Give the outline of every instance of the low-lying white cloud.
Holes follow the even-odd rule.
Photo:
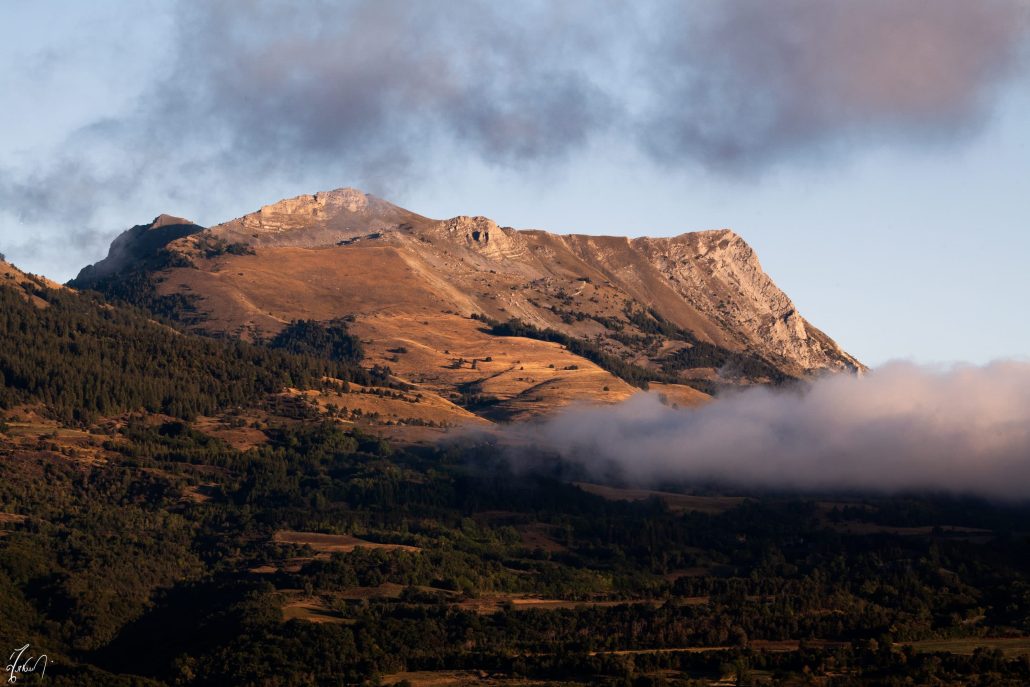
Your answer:
[[[992,498],[1019,499],[1030,497],[1030,362],[1004,361],[982,366],[959,365],[947,368],[929,368],[907,363],[892,363],[861,377],[835,376],[819,379],[804,391],[751,388],[719,399],[699,409],[687,411],[666,407],[654,394],[640,394],[619,406],[575,408],[528,428],[534,442],[597,474],[610,474],[613,467],[628,480],[641,485],[672,481],[713,481],[747,487],[814,490],[852,490],[886,492],[909,490],[975,494]]]

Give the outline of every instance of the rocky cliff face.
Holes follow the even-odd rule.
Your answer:
[[[101,281],[113,277],[119,273],[146,265],[159,255],[167,245],[181,238],[203,231],[202,227],[182,218],[161,214],[148,224],[135,226],[122,233],[112,243],[106,258],[81,270],[71,284],[77,288],[96,288]]]
[[[379,232],[394,230],[406,224],[427,219],[354,189],[346,188],[287,199],[263,207],[255,212],[219,225],[209,232],[230,242],[240,242],[255,246],[279,246],[312,247],[334,245],[340,242]]]
[[[575,388],[573,372],[581,367],[547,353],[557,345],[546,341],[580,341],[582,369],[598,371],[594,389],[565,399],[605,397],[627,387],[611,373],[637,383],[642,377],[712,391],[722,385],[777,382],[827,372],[858,372],[863,366],[802,317],[791,301],[764,272],[753,249],[732,230],[695,232],[669,238],[639,238],[563,235],[501,227],[486,217],[426,218],[352,188],[287,199],[209,229],[170,219],[131,229],[116,241],[107,260],[83,272],[84,281],[113,272],[162,243],[164,266],[151,271],[159,295],[192,301],[191,327],[252,338],[269,336],[293,319],[353,318],[353,328],[364,336],[371,358],[439,390],[494,387],[496,398],[522,399],[522,409],[553,392]],[[528,358],[538,355],[542,373],[518,375],[527,365],[518,357],[505,357],[513,339],[487,335],[482,323],[515,319],[532,326],[527,335],[541,339],[518,355]],[[508,368],[483,374],[484,362],[465,375],[461,360],[508,359]]]
[[[772,356],[787,360],[806,372],[814,370],[859,370],[863,366],[801,317],[791,300],[762,269],[755,251],[736,233],[726,229],[691,233],[668,239],[640,238],[633,243],[659,270],[679,295],[726,331],[735,333],[742,346],[765,351]]]

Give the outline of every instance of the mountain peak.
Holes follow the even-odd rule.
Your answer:
[[[257,246],[266,245],[308,247],[331,245],[363,235],[395,229],[399,226],[426,219],[377,197],[354,188],[345,187],[337,189],[292,197],[262,207],[256,211],[213,227],[209,231],[213,235],[233,243],[237,242]]]
[[[83,268],[69,284],[77,288],[95,288],[99,280],[109,277],[131,267],[145,262],[157,256],[162,249],[170,243],[187,236],[203,231],[204,228],[186,219],[168,214],[159,214],[150,224],[137,225],[125,231],[113,240],[106,258]]]
[[[294,215],[313,216],[318,217],[320,213],[331,215],[340,212],[358,213],[366,210],[369,206],[370,196],[357,189],[347,187],[329,191],[300,195],[263,206],[254,214],[261,216]]]
[[[196,225],[192,221],[184,218],[162,213],[153,220],[150,225],[146,225],[146,230],[151,230],[169,226]]]

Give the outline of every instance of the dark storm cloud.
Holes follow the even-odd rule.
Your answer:
[[[709,481],[741,486],[780,489],[872,491],[924,490],[974,494],[1007,499],[1030,499],[1030,363],[1008,361],[980,367],[926,368],[908,364],[890,364],[861,378],[839,375],[819,379],[804,393],[751,388],[688,412],[663,406],[655,396],[641,394],[620,405],[574,409],[546,421],[509,430],[523,440],[557,452],[600,476],[616,474],[636,484]]]
[[[498,3],[481,0],[366,0],[296,3],[273,0],[227,0],[179,4],[172,34],[153,36],[154,48],[170,46],[172,59],[130,112],[82,128],[67,140],[58,159],[27,165],[0,165],[0,204],[25,220],[87,223],[99,208],[112,208],[144,190],[189,199],[278,179],[332,179],[383,194],[467,159],[512,168],[525,174],[562,164],[593,143],[628,142],[665,166],[751,173],[816,152],[846,154],[852,144],[949,139],[973,130],[988,112],[1000,85],[1018,71],[1026,47],[1026,4],[1020,0],[819,0],[625,3],[597,1]]]

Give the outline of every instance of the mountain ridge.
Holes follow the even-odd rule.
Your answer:
[[[350,187],[285,199],[207,229],[184,223],[133,227],[112,244],[117,271],[105,260],[83,271],[70,285],[112,291],[112,276],[124,296],[126,255],[143,255],[129,270],[160,298],[190,303],[175,316],[200,332],[259,340],[273,336],[291,321],[350,318],[352,328],[366,343],[371,362],[391,366],[400,376],[457,399],[472,385],[495,406],[490,412],[505,418],[532,416],[577,401],[617,401],[630,393],[624,382],[645,386],[651,381],[713,392],[726,385],[781,382],[831,372],[859,373],[866,368],[800,315],[790,298],[765,273],[754,250],[734,230],[720,229],[655,238],[560,234],[502,226],[487,217],[462,215],[443,220],[431,219]],[[496,337],[482,322],[525,322],[519,356],[507,356],[513,337]],[[555,359],[553,341],[578,342],[582,363]],[[523,357],[538,360],[535,375],[526,375]],[[170,239],[155,252],[152,242],[162,230]],[[589,380],[576,380],[577,367],[590,371]]]

